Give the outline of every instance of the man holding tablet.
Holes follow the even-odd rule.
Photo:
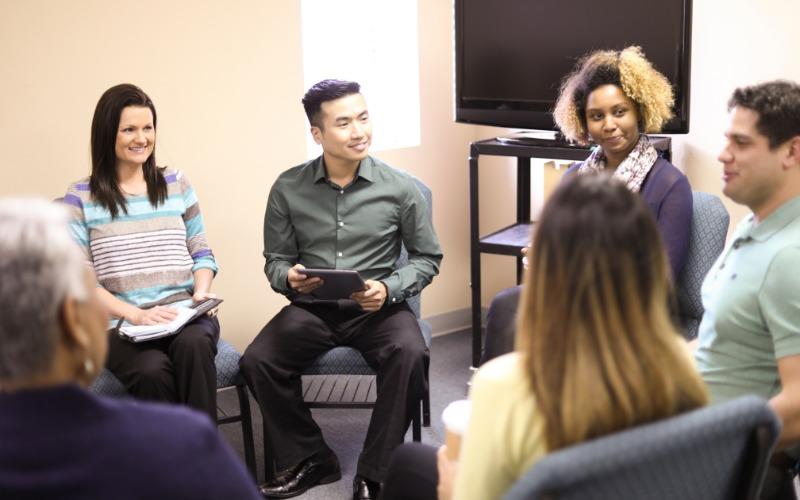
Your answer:
[[[265,272],[273,289],[287,296],[291,302],[264,327],[242,356],[241,371],[260,405],[268,435],[265,439],[275,458],[275,477],[260,487],[267,498],[290,498],[314,486],[338,480],[341,475],[337,460],[303,402],[299,373],[320,355],[333,347],[345,345],[358,349],[378,374],[378,394],[353,483],[355,499],[377,498],[392,450],[402,442],[411,418],[411,410],[425,390],[428,355],[415,315],[404,300],[419,293],[437,275],[442,255],[425,200],[412,177],[368,155],[372,132],[367,106],[357,83],[327,79],[309,88],[302,101],[311,126],[311,134],[324,151],[321,157],[281,173],[270,192],[264,221]],[[340,277],[310,270],[356,270],[364,282],[363,289],[336,299],[327,294],[314,295]],[[395,268],[402,243],[408,251],[409,264]]]

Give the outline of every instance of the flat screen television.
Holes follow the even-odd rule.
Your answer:
[[[691,0],[607,0],[455,0],[455,105],[457,122],[537,130],[557,130],[551,114],[561,82],[581,56],[598,49],[621,49],[630,45],[640,45],[653,65],[668,78],[675,91],[674,117],[664,128],[663,133],[687,133],[689,128],[691,30]]]

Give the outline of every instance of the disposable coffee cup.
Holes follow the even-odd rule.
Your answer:
[[[449,459],[454,461],[458,459],[462,439],[467,430],[469,420],[471,411],[471,402],[468,400],[459,400],[451,403],[443,410],[442,418],[445,428],[445,440],[447,455]]]

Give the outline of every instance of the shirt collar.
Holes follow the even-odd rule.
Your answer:
[[[371,156],[368,156],[361,161],[357,171],[356,178],[360,177],[369,182],[373,182],[374,176],[374,167],[375,169],[374,161]],[[326,179],[326,168],[325,170],[323,155],[320,155],[319,157],[312,161],[313,174],[314,183],[316,183]]]
[[[373,160],[371,156],[366,156],[360,163],[358,171],[357,176],[362,178],[370,182],[373,182],[374,176],[374,168],[375,168]]]
[[[321,155],[312,161],[313,177],[315,183],[325,179],[326,177],[326,173],[322,156]]]
[[[742,229],[737,236],[746,238],[750,237],[758,241],[765,241],[800,216],[800,196],[796,196],[777,208],[773,213],[756,225],[753,213],[746,219],[746,224]]]

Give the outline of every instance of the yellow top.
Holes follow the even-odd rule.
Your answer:
[[[522,356],[515,352],[490,360],[473,376],[470,394],[472,409],[469,425],[461,448],[454,492],[454,500],[489,500],[498,499],[537,461],[546,453],[543,437],[543,420],[537,412],[533,393],[521,362]]]

